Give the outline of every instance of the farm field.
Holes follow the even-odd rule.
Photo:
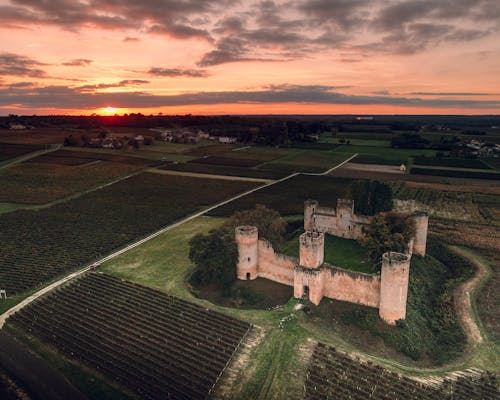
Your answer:
[[[450,168],[426,167],[412,166],[410,173],[412,174],[429,175],[447,177],[469,178],[474,179],[479,179],[500,180],[500,173],[490,170],[474,170],[468,169]]]
[[[402,164],[402,163],[407,164],[410,157],[422,156],[435,157],[436,153],[436,150],[420,149],[395,149],[390,147],[350,145],[345,144],[338,147],[333,151],[340,153],[359,153],[356,162],[365,163],[395,165]]]
[[[373,272],[371,263],[367,255],[367,250],[356,241],[326,234],[325,235],[324,261],[332,265],[345,269],[367,273],[371,273]],[[283,253],[297,258],[299,254],[299,233],[287,242],[283,249]]]
[[[187,161],[194,158],[186,155],[185,155],[180,152],[175,152],[167,151],[163,152],[157,149],[153,150],[156,145],[152,145],[148,146],[143,146],[139,149],[135,151],[129,151],[125,149],[120,150],[100,148],[76,147],[68,147],[68,149],[76,152],[89,153],[94,153],[103,156],[125,157],[132,160],[137,159],[150,164],[154,162],[169,161]]]
[[[333,399],[337,400],[350,399],[354,400],[377,399],[436,400],[466,400],[475,399],[490,400],[497,399],[500,395],[496,377],[490,373],[476,373],[454,379],[447,378],[440,384],[424,384],[412,379],[391,372],[371,362],[352,358],[334,348],[318,343],[315,348],[310,363],[305,386],[305,400],[314,400]]]
[[[474,193],[474,191],[447,191],[446,187],[440,188],[426,187],[422,185],[415,186],[408,182],[397,181],[395,182],[390,182],[394,197],[396,199],[395,206],[396,210],[403,211],[426,211],[432,216],[440,218],[470,221],[477,223],[491,224],[496,225],[500,223],[500,216],[498,212],[500,205],[499,195]]]
[[[64,203],[36,211],[21,210],[0,215],[2,251],[0,255],[0,287],[6,289],[9,295],[20,293],[55,278],[64,272],[75,269],[112,251],[142,237],[187,215],[226,198],[254,187],[256,183],[239,181],[217,180],[144,173]]]
[[[263,164],[257,168],[264,170],[289,171],[290,173],[295,172],[323,172],[329,169],[351,157],[355,153],[338,153],[331,151],[324,151],[304,150],[297,153],[293,153],[285,156],[273,161]]]
[[[413,161],[413,165],[431,166],[446,167],[465,168],[482,169],[491,169],[491,167],[479,159],[465,159],[461,158],[441,157],[415,157]]]
[[[2,189],[0,193],[0,202],[33,205],[42,205],[76,193],[90,189],[138,171],[141,167],[134,165],[110,162],[101,162],[86,166],[59,165],[50,163],[25,162],[0,171],[0,185]],[[73,162],[81,162],[79,158]]]
[[[29,145],[6,143],[0,143],[0,163],[7,160],[14,158],[36,151],[44,149],[44,146],[38,145]]]
[[[249,324],[154,290],[102,274],[90,273],[48,296],[39,300],[9,319],[9,323],[49,343],[66,355],[100,371],[110,379],[118,382],[142,398],[153,399],[206,399],[250,328]]]
[[[81,135],[87,132],[83,130],[67,130],[63,128],[53,127],[55,128],[38,128],[26,130],[18,130],[0,129],[0,142],[29,145],[63,144],[64,138],[70,134],[76,134]]]
[[[219,175],[246,177],[268,179],[279,179],[284,177],[288,174],[278,172],[261,170],[239,167],[235,167],[219,165],[200,164],[193,162],[186,163],[168,164],[160,169],[188,172]]]
[[[349,140],[350,145],[360,146],[381,147],[390,147],[390,140],[370,139],[344,138],[322,137],[320,142],[331,143],[341,145],[345,144],[346,140]]]
[[[323,205],[332,207],[336,206],[337,198],[344,198],[349,195],[349,186],[353,179],[337,178],[326,176],[297,175],[274,185],[260,190],[249,195],[218,208],[209,213],[210,215],[219,216],[230,216],[236,211],[250,209],[254,208],[256,204],[263,204],[278,211],[282,216],[303,214],[304,205],[304,201],[308,199],[316,199]]]

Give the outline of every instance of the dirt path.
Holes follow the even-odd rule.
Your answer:
[[[87,398],[69,382],[60,372],[56,370],[46,361],[31,351],[26,347],[11,336],[0,330],[0,364],[21,386],[33,399],[64,400],[84,400]]]
[[[467,340],[470,348],[474,348],[478,344],[482,343],[483,338],[479,329],[475,321],[475,317],[471,302],[470,295],[488,274],[487,268],[480,262],[473,257],[467,252],[456,246],[450,246],[453,251],[473,264],[477,269],[475,275],[467,281],[462,283],[455,289],[454,298],[454,303],[458,318],[467,336]]]

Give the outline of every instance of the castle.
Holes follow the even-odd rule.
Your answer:
[[[337,236],[353,239],[361,239],[364,234],[363,227],[369,225],[372,217],[356,215],[354,211],[354,202],[350,200],[338,199],[337,208],[320,207],[317,201],[306,200],[304,210],[304,233],[299,237],[300,244],[299,259],[276,253],[268,241],[259,239],[257,227],[251,226],[238,226],[235,231],[235,236],[238,247],[239,259],[237,267],[237,279],[250,280],[261,277],[294,287],[294,297],[299,298],[306,296],[313,304],[318,305],[323,297],[360,304],[379,309],[379,315],[386,323],[393,324],[400,319],[405,319],[409,276],[410,259],[413,253],[421,256],[425,256],[428,224],[428,215],[418,214],[412,216],[415,226],[415,234],[409,244],[407,253],[388,252],[383,254],[381,272],[377,274],[368,274],[350,271],[324,263],[324,234],[328,233]]]

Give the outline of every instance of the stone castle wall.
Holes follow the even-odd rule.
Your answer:
[[[290,286],[294,286],[294,268],[299,261],[295,258],[280,254],[275,252],[271,244],[265,240],[258,240],[258,276]]]
[[[333,267],[324,269],[324,296],[333,299],[365,305],[371,307],[378,308],[380,301],[380,284],[381,280],[380,275],[372,275],[349,271]]]
[[[354,213],[354,200],[338,199],[336,208],[332,208],[320,206],[317,200],[307,200],[304,204],[304,227],[305,231],[321,232],[344,238],[359,240],[365,236],[364,229],[370,225],[372,217],[368,216],[358,215]],[[412,239],[409,253],[414,253],[420,256],[425,256],[426,252],[426,245],[428,229],[428,216],[424,214],[416,214],[412,216],[414,222],[415,230],[414,238]]]
[[[235,238],[238,246],[239,258],[237,268],[237,278],[245,280],[261,277],[294,287],[294,296],[300,298],[307,292],[309,300],[314,304],[318,305],[324,297],[378,308],[380,317],[389,324],[394,324],[397,320],[405,318],[410,264],[412,253],[424,256],[426,251],[428,216],[423,214],[414,215],[415,233],[409,244],[408,254],[391,252],[383,254],[381,273],[371,275],[342,269],[324,263],[324,233],[356,240],[364,237],[364,227],[370,224],[372,218],[354,214],[354,204],[352,200],[338,199],[337,208],[320,207],[317,201],[309,200],[305,202],[304,213],[304,227],[306,231],[299,238],[299,259],[276,253],[269,242],[259,239],[257,228],[252,226],[240,226],[235,229]]]
[[[253,279],[260,277],[294,287],[294,297],[301,298],[307,289],[309,301],[318,306],[323,297],[379,308],[379,316],[388,323],[394,324],[397,319],[405,319],[410,260],[411,256],[399,253],[385,253],[383,257],[381,274],[370,275],[346,270],[323,263],[322,252],[319,261],[318,256],[318,246],[324,246],[324,233],[307,232],[302,235],[300,244],[301,250],[299,259],[276,253],[268,241],[259,239],[255,227],[244,226],[236,228],[236,237],[239,253],[239,259],[237,267],[237,277],[242,280]]]

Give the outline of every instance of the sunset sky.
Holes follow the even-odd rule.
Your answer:
[[[0,0],[0,114],[105,114],[139,112],[145,113],[246,114],[500,114],[500,0],[380,0],[240,1],[218,0]]]

